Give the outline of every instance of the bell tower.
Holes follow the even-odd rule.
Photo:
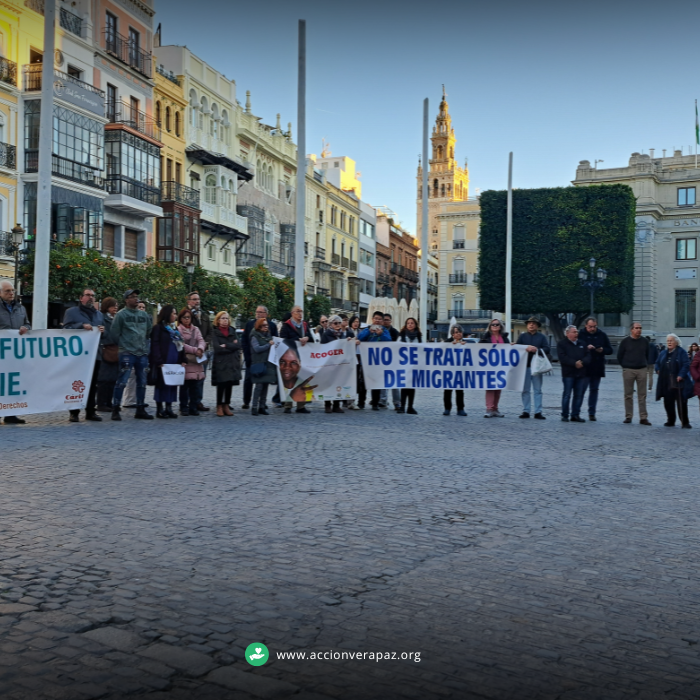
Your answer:
[[[439,223],[437,217],[440,212],[440,205],[447,202],[464,201],[468,199],[469,174],[467,166],[460,168],[457,164],[455,158],[456,137],[453,129],[444,85],[438,114],[432,131],[431,142],[432,146],[428,178],[429,214],[429,250],[437,250],[439,241]],[[418,196],[417,200],[418,218],[416,230],[420,241],[422,216],[422,170],[423,164],[419,163],[417,176],[418,186]]]

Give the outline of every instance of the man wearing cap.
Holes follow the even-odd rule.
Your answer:
[[[110,334],[119,349],[119,374],[114,390],[112,420],[121,421],[120,411],[123,392],[133,368],[136,375],[137,391],[137,409],[134,417],[138,419],[154,419],[145,409],[145,399],[148,363],[149,342],[152,330],[152,320],[148,313],[137,308],[139,300],[139,290],[128,289],[123,295],[126,307],[117,313],[112,323]]]
[[[535,413],[534,418],[544,420],[543,409],[543,397],[542,393],[543,375],[532,376],[530,367],[535,353],[541,350],[549,357],[550,347],[546,336],[539,331],[541,323],[537,317],[530,317],[526,323],[527,330],[518,337],[516,344],[527,346],[528,357],[526,374],[522,397],[523,413],[518,417],[525,419],[530,418],[531,400],[531,386],[534,390]]]
[[[584,327],[579,334],[579,340],[584,343],[591,354],[591,362],[586,368],[586,375],[589,379],[588,388],[588,412],[590,421],[596,421],[596,411],[600,381],[605,375],[605,355],[612,355],[613,351],[607,334],[598,328],[597,321],[593,316],[586,320]]]

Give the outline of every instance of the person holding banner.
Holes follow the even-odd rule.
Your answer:
[[[527,370],[522,395],[523,411],[518,418],[525,419],[530,418],[531,400],[531,386],[534,392],[535,419],[544,420],[542,387],[544,377],[540,374],[532,376],[531,367],[534,356],[540,351],[548,356],[550,352],[549,342],[544,334],[540,332],[541,324],[540,320],[534,316],[527,319],[526,330],[517,339],[516,344],[527,346],[528,357],[527,362]]]
[[[463,327],[456,323],[451,329],[451,339],[444,341],[456,345],[464,345],[463,334]],[[457,411],[457,415],[466,417],[464,394],[464,390],[458,389],[454,390],[456,401]],[[446,389],[443,394],[444,410],[443,415],[448,416],[451,414],[452,404],[452,389]]]
[[[373,314],[371,325],[361,330],[357,337],[362,342],[392,342],[391,335],[384,325],[384,314],[378,311]],[[371,401],[370,403],[372,410],[379,411],[381,396],[384,390],[380,389],[371,389]]]
[[[105,331],[104,320],[102,312],[95,308],[95,292],[91,289],[87,288],[82,291],[78,306],[69,308],[64,315],[63,329],[78,329],[89,331],[95,329],[102,335]],[[91,421],[102,422],[102,417],[96,414],[97,377],[100,369],[102,353],[99,345],[95,362],[86,405],[86,420]],[[79,422],[80,409],[74,409],[70,412],[70,422]]]
[[[111,336],[119,350],[119,375],[114,390],[113,399],[112,420],[121,421],[121,404],[124,390],[132,370],[136,372],[137,388],[137,409],[134,418],[150,420],[154,418],[145,409],[145,399],[148,365],[149,343],[153,328],[152,320],[149,314],[138,309],[139,290],[127,289],[124,294],[126,306],[116,314],[111,330]]]
[[[352,336],[348,337],[348,332],[342,329],[342,319],[337,315],[332,315],[328,320],[328,325],[321,335],[321,343],[325,344],[345,338],[351,340]],[[325,401],[325,413],[344,413],[344,411],[340,406],[341,401]]]
[[[364,378],[359,347],[359,342],[356,348],[356,356],[357,360],[356,373],[357,393],[358,395],[357,402],[353,401],[349,402],[348,408],[354,410],[363,410],[365,406],[367,393]],[[352,333],[352,337],[358,338],[361,328],[360,318],[355,315],[350,319],[348,332]]]
[[[15,301],[15,292],[13,284],[8,280],[1,280],[0,285],[0,330],[6,330],[11,329],[19,331],[19,335],[23,335],[31,330],[31,326],[28,320],[26,309],[20,303]],[[6,416],[3,421],[7,424],[25,424],[26,421],[16,416]]]
[[[269,384],[277,384],[277,369],[274,364],[269,361],[269,356],[275,342],[270,332],[269,323],[265,317],[256,321],[250,336],[251,377],[254,389],[251,412],[253,416],[261,415],[270,416],[266,409],[266,400]]]
[[[283,323],[279,335],[280,338],[290,341],[299,342],[303,347],[308,342],[315,342],[313,335],[308,325],[303,319],[303,309],[299,306],[294,306],[291,310],[291,317]],[[296,399],[297,406],[296,413],[311,413],[305,406],[305,401]],[[287,362],[285,359],[290,351],[292,347],[280,358],[280,367],[282,371],[282,361],[285,360],[285,365],[291,366],[293,362]],[[291,413],[292,401],[286,401],[284,412]],[[285,380],[284,387],[288,389],[287,383]],[[285,372],[281,371],[283,378],[285,377]],[[298,355],[296,360],[299,360]]]
[[[586,421],[579,416],[588,384],[588,378],[586,372],[587,368],[591,361],[590,351],[579,337],[578,329],[574,325],[569,325],[565,332],[566,337],[557,343],[558,358],[561,365],[563,387],[561,421],[586,423]],[[570,401],[573,393],[573,402]]]
[[[97,381],[97,412],[112,412],[112,399],[114,391],[114,387],[119,375],[118,348],[111,337],[111,325],[118,311],[118,301],[112,297],[106,297],[102,300],[101,309],[105,330],[102,336],[100,344],[101,361]]]
[[[152,330],[149,360],[150,367],[148,383],[155,386],[154,397],[157,408],[156,416],[161,419],[178,418],[172,410],[172,403],[177,400],[177,386],[167,385],[163,374],[163,365],[185,364],[184,347],[183,338],[175,326],[178,319],[177,311],[173,305],[164,305],[158,315],[157,321]]]
[[[422,343],[422,334],[415,318],[411,317],[406,319],[404,326],[399,333],[399,341],[406,343]],[[397,412],[417,415],[417,411],[413,407],[415,396],[415,389],[402,389],[400,391],[400,406]],[[406,403],[408,403],[408,407],[406,410]]]
[[[185,363],[185,381],[180,390],[180,413],[184,416],[200,416],[199,402],[201,402],[202,394],[201,384],[205,377],[204,365],[201,361],[204,356],[207,344],[200,329],[195,323],[195,319],[192,308],[188,306],[180,311],[178,318],[178,330],[184,343]]]
[[[509,343],[508,333],[505,330],[502,323],[497,319],[492,319],[487,330],[482,336],[480,343],[494,344]],[[501,395],[501,390],[487,390],[485,394],[486,404],[486,410],[484,417],[488,418],[493,417],[505,417],[499,410],[499,403]]]

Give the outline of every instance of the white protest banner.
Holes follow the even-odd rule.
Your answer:
[[[0,417],[79,409],[86,407],[100,336],[99,331],[57,330],[30,331],[20,336],[18,330],[1,330],[0,335]]]
[[[281,401],[341,400],[354,399],[356,395],[356,345],[354,339],[342,339],[327,344],[309,343],[303,346],[299,342],[274,338],[275,343],[274,354],[270,352],[270,361],[277,365]]]
[[[503,344],[469,344],[461,345],[433,343],[363,342],[360,347],[366,389],[405,388],[421,388],[444,389],[523,391],[527,366],[526,346]]]

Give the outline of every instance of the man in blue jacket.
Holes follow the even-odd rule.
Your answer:
[[[359,332],[357,337],[362,342],[392,342],[392,338],[389,329],[384,326],[384,314],[380,312],[374,312],[372,319],[372,324]],[[382,389],[371,389],[371,409],[378,412]]]
[[[79,329],[88,331],[98,330],[101,334],[105,331],[103,314],[95,306],[95,294],[93,290],[85,288],[80,298],[79,305],[68,309],[64,316],[63,329]],[[86,409],[86,420],[99,422],[103,420],[95,411],[96,403],[97,377],[99,372],[101,357],[101,347],[99,345],[89,389]],[[70,410],[70,422],[79,422],[80,409]]]
[[[596,410],[600,381],[605,375],[605,356],[612,355],[613,350],[606,333],[599,329],[595,318],[591,317],[586,320],[584,328],[579,332],[579,339],[591,353],[591,360],[586,369],[586,375],[588,379],[588,412],[590,421],[596,421]]]

